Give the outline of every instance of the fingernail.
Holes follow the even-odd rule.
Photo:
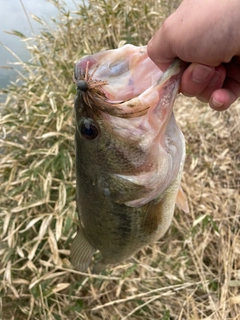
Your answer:
[[[219,102],[213,98],[212,100],[212,104],[215,106],[213,107],[220,108],[223,106],[223,103]]]
[[[213,68],[210,68],[206,66],[201,65],[197,65],[193,70],[192,75],[192,80],[195,82],[200,83],[206,81],[210,74],[213,73]]]

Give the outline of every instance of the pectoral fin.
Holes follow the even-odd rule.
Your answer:
[[[187,213],[189,212],[189,208],[187,199],[184,193],[184,192],[181,187],[180,187],[178,191],[177,197],[176,200],[176,205],[185,212]]]
[[[73,240],[72,246],[71,248],[70,259],[73,266],[78,270],[84,272],[88,267],[91,261],[93,254],[94,253],[96,249],[92,246],[86,238],[81,228],[79,228],[79,229],[76,236]]]

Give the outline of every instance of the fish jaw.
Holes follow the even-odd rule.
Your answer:
[[[93,73],[93,80],[100,79],[103,81],[107,81],[108,84],[103,87],[104,91],[108,99],[113,102],[129,100],[139,95],[157,81],[163,72],[156,66],[148,56],[146,46],[138,47],[129,44],[114,50],[109,50],[97,53],[91,56],[85,57],[76,63],[75,70],[75,78],[78,79],[84,74],[88,64],[89,73]]]
[[[76,63],[74,75],[74,80],[80,90],[87,91],[82,95],[85,102],[90,108],[94,108],[111,115],[123,118],[127,118],[138,117],[147,113],[148,109],[159,100],[159,88],[163,87],[165,82],[169,82],[168,80],[175,75],[180,78],[184,63],[177,59],[173,64],[164,74],[151,60],[148,56],[146,47],[136,47],[132,45],[127,45],[121,48],[98,53],[84,58]],[[84,82],[87,89],[80,89],[84,87]],[[174,93],[169,95],[175,98]]]
[[[144,185],[149,192],[143,197],[124,203],[129,206],[140,206],[145,204],[150,201],[155,199],[171,185],[178,175],[181,166],[185,159],[185,143],[183,135],[177,126],[173,112],[173,107],[175,98],[178,92],[180,79],[183,69],[183,65],[180,60],[176,60],[161,77],[156,84],[152,86],[138,97],[139,100],[144,101],[150,105],[147,114],[142,117],[141,127],[145,129],[144,137],[141,142],[141,144],[146,153],[150,154],[159,161],[155,161],[151,156],[151,162],[146,164],[149,165],[153,163],[152,168],[143,174],[131,177],[132,182]],[[125,176],[128,180],[130,177]]]
[[[135,207],[140,207],[153,200],[157,199],[175,180],[178,175],[180,168],[183,164],[185,159],[185,142],[182,133],[176,125],[176,121],[172,113],[167,123],[165,131],[161,130],[159,135],[156,135],[154,139],[151,135],[151,131],[145,133],[145,139],[142,140],[142,148],[150,155],[145,165],[149,169],[145,169],[141,174],[135,175],[118,175],[118,177],[124,180],[143,187],[145,190],[145,194],[134,199],[124,202],[126,206]],[[159,160],[157,162],[154,158]]]

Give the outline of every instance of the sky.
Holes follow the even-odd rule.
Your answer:
[[[41,25],[31,18],[31,14],[37,16],[51,24],[51,18],[57,16],[57,8],[48,0],[0,0],[0,88],[6,87],[10,80],[14,80],[17,74],[12,70],[1,68],[1,66],[16,67],[10,64],[16,60],[3,46],[3,45],[14,51],[21,60],[26,61],[28,60],[29,56],[24,43],[19,37],[7,34],[3,31],[9,31],[16,30],[22,33],[27,37],[31,37],[32,33],[31,27],[28,21],[24,7],[30,19],[33,30],[35,34],[40,33]],[[71,11],[75,9],[74,0],[63,0]],[[75,1],[79,3],[79,0]]]

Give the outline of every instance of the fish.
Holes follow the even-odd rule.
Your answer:
[[[179,91],[180,80],[185,64],[177,58],[164,73],[157,67],[148,56],[146,46],[136,46],[127,44],[120,48],[103,51],[84,57],[76,63],[74,71],[74,81],[76,85],[77,92],[74,103],[76,127],[75,139],[76,153],[76,203],[80,223],[71,247],[70,258],[73,267],[82,272],[86,271],[92,261],[93,256],[96,251],[100,251],[102,259],[99,263],[104,267],[124,262],[145,246],[153,243],[162,237],[170,226],[176,203],[183,211],[189,212],[187,199],[180,185],[183,171],[185,156],[185,139],[177,124],[173,112],[174,100]]]

